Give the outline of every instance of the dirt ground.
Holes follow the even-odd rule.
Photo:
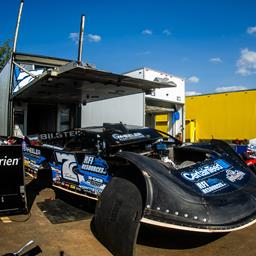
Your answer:
[[[28,192],[28,203],[30,210],[30,215],[19,215],[9,216],[10,222],[6,224],[3,218],[0,222],[0,255],[12,251],[16,251],[24,244],[31,239],[35,241],[34,245],[39,245],[43,251],[41,255],[56,256],[60,255],[71,256],[102,256],[112,255],[94,236],[91,229],[91,217],[84,220],[77,221],[59,224],[52,224],[39,208],[37,203],[42,202],[46,199],[54,199],[56,195],[53,189],[47,188],[38,191],[32,184],[33,180],[27,185],[31,187]],[[215,256],[241,256],[256,256],[256,248],[255,244],[256,238],[256,225],[251,226],[243,230],[222,235],[211,235],[169,230],[158,229],[143,225],[140,229],[139,235],[136,247],[136,256],[154,255],[165,256],[169,255],[182,256],[196,256],[200,255]],[[92,211],[92,205],[87,206],[89,211]]]

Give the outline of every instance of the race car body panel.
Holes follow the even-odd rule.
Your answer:
[[[50,164],[52,172],[52,177],[54,186],[57,187],[78,193],[81,195],[87,196],[96,200],[106,186],[110,179],[110,177],[108,174],[108,165],[106,161],[99,156],[88,154],[74,153],[62,151],[55,151],[53,160]]]
[[[236,162],[229,158],[222,157],[204,161],[184,168],[178,168],[168,167],[157,160],[135,154],[131,152],[122,152],[117,156],[127,160],[134,164],[141,171],[145,178],[146,182],[150,184],[151,189],[147,195],[145,209],[143,215],[142,222],[162,226],[202,232],[228,232],[246,226],[255,222],[256,216],[256,176],[251,173],[246,167],[237,166]]]
[[[24,162],[24,166],[27,173],[34,177],[37,177],[38,172],[40,168],[43,168],[44,163],[49,162],[53,151],[54,150],[42,147],[36,147],[26,146],[25,150],[24,148],[23,150]]]

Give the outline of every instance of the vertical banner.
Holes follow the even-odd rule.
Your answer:
[[[0,146],[0,213],[13,212],[25,212],[27,209],[26,195],[25,190],[24,179],[23,158],[22,149],[21,145],[8,145],[4,146]]]

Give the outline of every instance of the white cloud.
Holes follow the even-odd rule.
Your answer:
[[[256,34],[256,26],[252,27],[248,27],[247,29],[247,33],[250,34]]]
[[[214,58],[210,58],[209,61],[213,63],[221,63],[222,61],[223,60],[219,57],[212,57]]]
[[[192,83],[198,83],[200,79],[199,78],[195,76],[192,76],[188,78],[187,81],[187,82]]]
[[[69,38],[74,42],[77,44],[78,44],[79,40],[79,33],[75,32],[71,32],[69,35]]]
[[[148,29],[146,29],[141,32],[143,35],[152,35],[152,30]]]
[[[102,39],[100,35],[98,35],[88,34],[87,37],[89,42],[98,42],[102,40],[100,39]]]
[[[219,87],[215,89],[216,92],[220,92],[235,91],[246,90],[247,88],[243,86],[230,86],[228,87]]]
[[[256,73],[256,52],[248,50],[248,48],[246,48],[241,50],[241,55],[237,62],[237,69],[236,73],[237,73],[243,76],[249,75],[255,73]]]
[[[163,30],[163,34],[167,36],[170,36],[171,34],[171,33],[168,29],[164,29],[166,30]]]

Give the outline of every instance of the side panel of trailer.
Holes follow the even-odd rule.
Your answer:
[[[215,94],[186,97],[186,124],[189,125],[191,121],[194,123],[196,131],[196,140],[208,140],[214,138],[228,140],[235,140],[237,139],[242,140],[246,139],[248,140],[256,137],[256,90],[250,90],[246,91],[234,92]],[[188,132],[187,139],[188,139],[189,134]]]
[[[0,72],[0,101],[1,105],[0,110],[0,135],[7,136],[8,134],[8,114],[9,94],[10,78],[11,66],[11,62],[10,60]]]
[[[91,126],[95,126],[102,125],[102,122],[107,122],[111,123],[122,122],[126,124],[144,126],[144,115],[145,111],[144,104],[144,93],[120,97],[89,103],[85,106],[82,107],[82,127]]]

